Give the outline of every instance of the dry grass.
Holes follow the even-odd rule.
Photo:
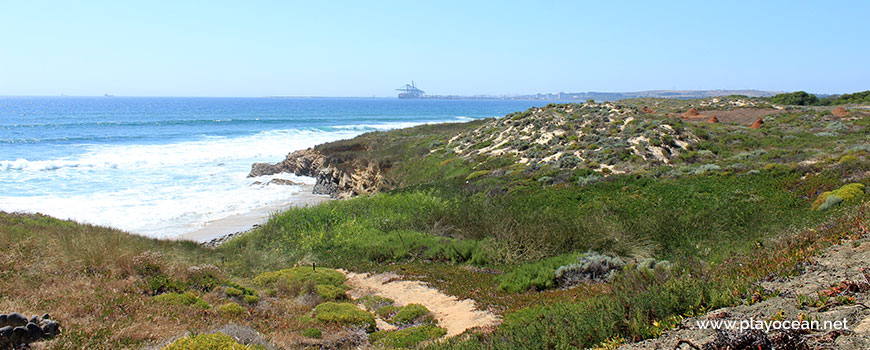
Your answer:
[[[205,271],[218,271],[208,263],[220,265],[215,253],[188,242],[161,241],[130,235],[120,231],[59,220],[39,215],[11,214],[0,212],[0,312],[16,311],[28,315],[48,313],[62,324],[63,334],[54,340],[32,344],[34,349],[119,349],[153,347],[189,333],[202,333],[231,322],[252,327],[264,333],[278,346],[300,344],[299,330],[311,327],[302,316],[311,310],[291,299],[265,298],[256,305],[245,305],[249,312],[243,317],[230,320],[221,315],[215,306],[229,301],[220,287],[205,291],[195,284]],[[147,282],[154,276],[177,282],[198,294],[213,307],[204,309],[191,305],[173,305],[155,301],[151,296],[158,292]]]

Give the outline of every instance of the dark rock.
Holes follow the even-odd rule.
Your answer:
[[[34,342],[40,340],[43,336],[44,332],[42,328],[38,324],[34,323],[27,323],[26,327],[28,334],[27,342]]]
[[[254,177],[266,175],[271,175],[276,174],[282,172],[282,168],[277,165],[268,163],[255,163],[252,165],[252,169],[248,176],[249,177]]]
[[[29,321],[31,323],[38,324],[40,320],[39,316],[35,315],[31,317]]]
[[[266,185],[272,184],[279,185],[300,185],[303,183],[292,181],[293,180],[281,179],[277,178],[269,181]]]
[[[43,315],[42,318],[42,319],[46,320],[50,319],[50,315],[47,313]]]
[[[58,322],[49,320],[43,328],[44,335],[49,338],[52,338],[60,334],[60,325]]]
[[[26,343],[29,333],[26,327],[21,326],[13,328],[11,337],[10,338],[13,344],[13,345],[18,344]]]
[[[9,326],[5,326],[5,327],[0,328],[0,349],[3,349],[8,346],[11,345],[11,337],[13,332],[13,328]]]
[[[7,315],[5,314],[0,314],[0,328],[8,326],[7,321]]]
[[[6,321],[7,325],[15,327],[18,326],[23,326],[27,324],[28,322],[27,318],[19,313],[15,312],[12,313],[7,315],[7,319]]]

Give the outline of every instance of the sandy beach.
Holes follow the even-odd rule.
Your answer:
[[[182,234],[174,238],[178,240],[189,240],[201,243],[231,234],[246,231],[266,222],[272,214],[286,210],[295,207],[303,207],[316,205],[323,202],[331,199],[329,196],[312,194],[313,185],[304,185],[303,192],[294,197],[292,201],[283,205],[277,205],[264,207],[256,209],[247,213],[234,215],[208,222],[203,228],[190,232]]]

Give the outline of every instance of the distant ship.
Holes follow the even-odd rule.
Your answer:
[[[416,99],[420,98],[425,92],[421,90],[416,87],[414,81],[412,81],[411,84],[407,84],[400,88],[395,90],[401,92],[397,95],[399,99]]]

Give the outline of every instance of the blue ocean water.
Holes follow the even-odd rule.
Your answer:
[[[260,208],[288,202],[303,189],[299,186],[251,186],[254,181],[266,181],[271,178],[255,179],[245,178],[253,162],[278,162],[289,152],[325,142],[352,137],[365,132],[440,122],[458,122],[487,117],[494,117],[544,104],[540,101],[352,99],[322,98],[180,98],[83,97],[0,97],[0,210],[38,212],[79,221],[111,226],[154,237],[170,237],[198,229],[210,221]],[[314,180],[283,174],[276,176],[309,183]]]

